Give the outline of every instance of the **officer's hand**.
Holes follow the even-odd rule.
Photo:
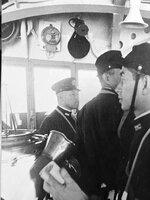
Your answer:
[[[44,168],[40,174],[43,179],[44,179],[44,183],[43,187],[45,191],[51,194],[54,200],[87,200],[88,198],[86,195],[75,182],[64,168],[61,169],[60,172],[61,177],[63,178],[65,183],[63,184],[61,184],[49,173],[51,166],[50,162],[45,168],[44,166]]]

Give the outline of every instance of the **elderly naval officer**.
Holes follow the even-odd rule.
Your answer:
[[[45,119],[42,124],[40,128],[39,133],[44,134],[49,134],[50,130],[57,130],[66,134],[67,137],[71,140],[73,140],[74,136],[73,135],[75,134],[71,134],[69,133],[75,132],[75,120],[72,116],[72,110],[74,109],[78,109],[79,101],[79,95],[78,97],[79,90],[76,86],[76,82],[75,78],[66,78],[56,83],[52,86],[52,90],[55,91],[57,97],[58,105],[56,109],[48,116]]]
[[[65,185],[61,185],[48,174],[46,169],[41,175],[45,181],[44,189],[48,192],[52,192],[52,194],[55,198],[53,199],[66,200],[82,200],[90,198],[94,195],[101,195],[104,190],[100,187],[106,186],[103,198],[107,199],[108,192],[111,190],[116,189],[116,175],[118,167],[120,150],[119,144],[119,140],[117,134],[117,128],[121,118],[122,114],[121,106],[119,102],[117,92],[116,94],[115,89],[118,84],[120,80],[120,70],[122,67],[122,63],[123,59],[120,51],[111,50],[103,54],[97,59],[96,64],[99,79],[102,86],[100,93],[93,99],[89,102],[79,111],[78,122],[78,131],[81,137],[80,141],[82,142],[81,149],[81,158],[80,162],[81,168],[81,177],[84,182],[82,187],[79,187],[66,171],[67,170],[62,169],[62,175],[65,180],[66,184]]]
[[[75,143],[76,143],[77,139],[76,128],[76,120],[74,116],[72,116],[72,110],[74,109],[78,109],[79,101],[79,95],[78,97],[79,90],[76,86],[76,82],[75,78],[71,77],[72,78],[67,78],[59,81],[53,85],[51,89],[55,92],[57,97],[58,105],[53,112],[46,117],[42,123],[40,128],[37,133],[44,134],[49,134],[51,130],[55,130],[60,132],[64,134],[67,138]],[[48,196],[43,189],[43,182],[40,176],[39,175],[40,170],[51,160],[44,155],[42,153],[41,156],[35,161],[34,165],[30,171],[31,176],[34,181],[35,185],[37,199],[40,200],[44,199],[45,195]],[[49,198],[50,197],[46,197],[48,200]]]

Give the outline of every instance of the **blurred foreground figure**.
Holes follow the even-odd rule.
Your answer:
[[[125,57],[125,61],[124,66],[122,70],[121,86],[120,87],[119,98],[122,105],[122,110],[134,110],[135,118],[133,123],[134,127],[134,132],[132,141],[130,149],[130,153],[128,166],[128,170],[130,181],[128,180],[125,191],[129,194],[128,197],[129,200],[150,200],[150,133],[149,135],[150,129],[150,43],[144,43],[133,47],[133,50]],[[141,146],[140,150],[138,148]]]
[[[51,163],[49,163],[45,168],[44,167],[40,173],[41,176],[44,180],[44,189],[47,193],[51,193],[51,196],[52,194],[54,200],[88,200],[88,199],[87,195],[83,192],[77,184],[71,177],[67,171],[63,168],[60,169],[60,175],[64,181],[64,184],[59,183],[50,173],[51,169]]]

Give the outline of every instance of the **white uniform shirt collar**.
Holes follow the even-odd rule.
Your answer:
[[[59,107],[66,111],[71,112],[72,112],[72,111],[63,107],[59,105]]]

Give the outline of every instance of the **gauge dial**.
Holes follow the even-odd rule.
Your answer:
[[[57,45],[60,41],[61,38],[60,33],[58,29],[54,27],[50,24],[51,25],[43,29],[42,33],[41,34],[42,39],[44,43],[52,45]]]

